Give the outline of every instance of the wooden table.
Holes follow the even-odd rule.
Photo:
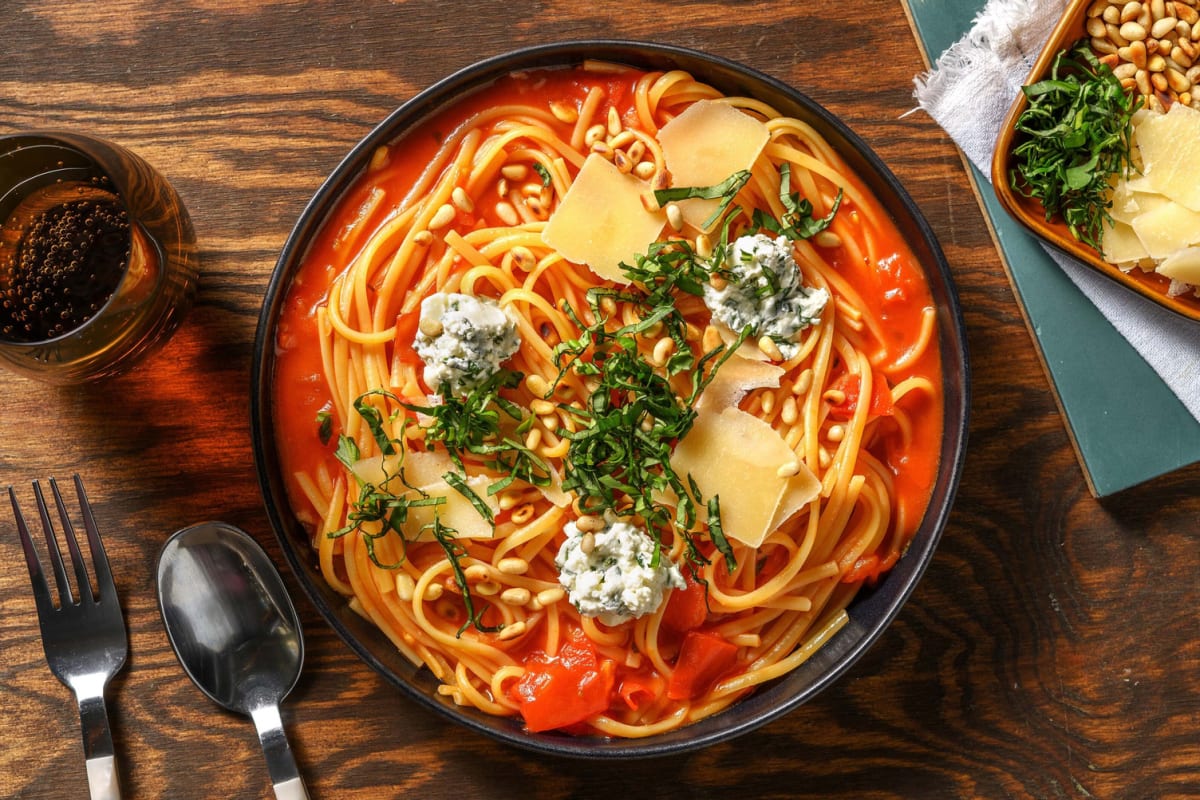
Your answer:
[[[135,149],[166,173],[190,208],[201,243],[203,277],[198,302],[185,325],[158,356],[131,374],[103,384],[63,390],[0,374],[0,481],[27,493],[31,479],[80,471],[86,477],[118,580],[130,632],[130,659],[108,693],[127,798],[269,797],[269,781],[250,721],[218,710],[186,680],[169,646],[157,611],[152,573],[160,543],[177,528],[215,517],[248,529],[282,565],[255,480],[248,421],[249,366],[260,301],[279,250],[307,199],[348,149],[394,107],[454,69],[518,46],[566,38],[612,37],[660,40],[736,59],[801,88],[850,124],[897,173],[928,217],[953,267],[966,315],[974,372],[970,455],[950,524],[927,575],[884,638],[833,688],[785,718],[736,741],[689,755],[615,766],[535,757],[466,732],[409,702],[353,656],[285,574],[303,617],[308,650],[304,676],[283,714],[313,798],[696,797],[1150,797],[1200,794],[1200,639],[1197,635],[1200,469],[1190,468],[1100,502],[1091,497],[957,151],[938,127],[912,108],[912,77],[925,67],[902,5],[894,0],[855,0],[832,13],[822,3],[594,3],[480,4],[468,12],[445,2],[90,4],[47,0],[7,9],[0,73],[0,132],[66,127],[100,134]],[[0,520],[0,797],[61,798],[86,796],[78,723],[71,697],[46,669],[21,549],[5,512]]]

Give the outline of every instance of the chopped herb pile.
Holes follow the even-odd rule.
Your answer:
[[[1022,88],[1029,104],[1015,125],[1022,138],[1012,152],[1016,165],[1008,177],[1014,190],[1042,202],[1047,221],[1057,216],[1064,221],[1075,238],[1099,250],[1104,223],[1110,219],[1108,198],[1111,176],[1128,174],[1131,167],[1132,116],[1139,106],[1108,67],[1100,62],[1084,40],[1057,55],[1051,67],[1050,77]]]

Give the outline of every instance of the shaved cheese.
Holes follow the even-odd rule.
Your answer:
[[[802,505],[816,497],[820,489],[820,481],[801,463],[799,473],[786,479],[778,475],[781,465],[796,461],[798,457],[767,422],[731,406],[718,412],[708,410],[699,412],[691,431],[678,444],[671,458],[671,466],[679,475],[691,475],[705,500],[714,496],[719,497],[723,529],[726,536],[753,547],[757,546],[783,521]],[[701,518],[707,521],[706,501],[698,510]]]
[[[431,526],[436,515],[444,526],[453,529],[459,538],[490,538],[493,534],[493,526],[482,517],[471,501],[441,478],[446,472],[459,472],[446,452],[414,452],[406,453],[402,462],[399,456],[375,456],[360,460],[353,465],[352,471],[361,481],[374,485],[399,497],[414,500],[423,496],[446,498],[445,502],[435,506],[414,506],[409,508],[405,529],[408,540],[428,540],[433,537],[427,526]],[[492,480],[485,476],[467,476],[465,484],[496,514],[500,511],[498,501],[486,493]],[[398,474],[401,462],[403,466],[403,481]],[[418,487],[415,491],[407,486]]]
[[[1197,167],[1200,163],[1200,112],[1182,103],[1173,103],[1167,114],[1149,114],[1142,118],[1137,127],[1136,141],[1141,155],[1146,179],[1156,191],[1191,210],[1200,211],[1200,177],[1197,173]]]
[[[1193,285],[1200,285],[1200,248],[1194,247],[1189,247],[1178,251],[1169,256],[1158,265],[1156,271],[1174,280]]]
[[[622,284],[630,283],[619,267],[622,262],[633,264],[636,256],[644,254],[652,243],[656,241],[665,223],[665,215],[660,211],[647,211],[642,202],[642,194],[650,189],[648,185],[632,175],[620,172],[617,167],[598,154],[590,154],[571,186],[554,211],[542,232],[542,240],[569,261],[586,265],[600,278]]]
[[[770,137],[767,127],[757,119],[725,103],[702,100],[693,104],[661,128],[658,135],[665,162],[675,187],[705,187],[719,184],[738,171],[751,169]],[[711,216],[720,200],[690,199],[678,202],[684,221],[698,228]]]
[[[1104,258],[1110,263],[1120,265],[1126,265],[1135,263],[1149,257],[1145,247],[1130,225],[1121,221],[1114,221],[1111,225],[1106,221],[1103,227],[1102,241]]]
[[[760,388],[778,388],[784,370],[780,367],[768,362],[744,358],[735,352],[721,367],[699,398],[695,406],[698,411],[707,409],[716,412],[736,406],[749,391]]]
[[[1138,215],[1130,224],[1151,258],[1162,259],[1182,248],[1200,242],[1200,214],[1176,203],[1167,203]]]

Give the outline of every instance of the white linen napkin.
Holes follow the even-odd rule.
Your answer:
[[[919,105],[949,134],[970,160],[988,179],[995,142],[1008,110],[1065,7],[1067,0],[990,0],[965,35],[938,58],[932,71],[916,77],[914,95]],[[1116,284],[1104,275],[1049,246],[1042,245],[1078,287],[1168,385],[1194,417],[1200,420],[1200,324],[1187,320]]]

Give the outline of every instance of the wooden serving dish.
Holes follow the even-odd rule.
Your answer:
[[[1106,261],[1098,251],[1074,238],[1065,223],[1056,218],[1047,221],[1043,206],[1035,199],[1025,197],[1011,188],[1008,178],[1013,165],[1012,151],[1020,141],[1016,128],[1016,121],[1029,105],[1024,93],[1018,93],[1001,128],[992,160],[992,181],[993,189],[1001,204],[1010,215],[1039,238],[1133,291],[1172,311],[1192,320],[1200,321],[1200,300],[1190,293],[1173,297],[1168,295],[1170,280],[1164,276],[1135,267],[1127,272]],[[1024,85],[1030,85],[1047,77],[1056,54],[1086,36],[1086,13],[1095,0],[1072,0],[1057,24],[1037,59]]]

